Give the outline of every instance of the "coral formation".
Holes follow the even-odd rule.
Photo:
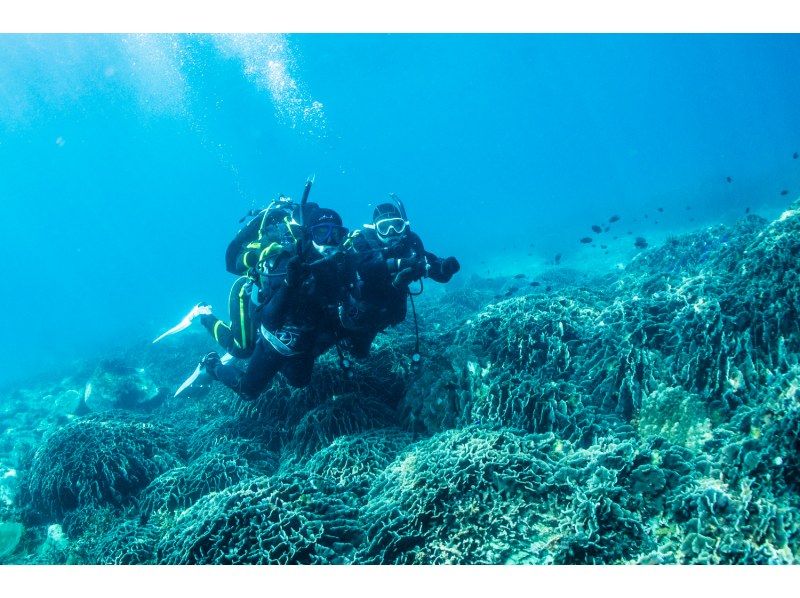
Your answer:
[[[79,562],[102,564],[127,565],[134,565],[153,564],[155,560],[155,548],[160,536],[160,531],[155,526],[142,524],[140,520],[127,520],[107,531],[89,546]]]
[[[411,442],[411,435],[396,429],[383,429],[347,436],[340,436],[312,456],[306,463],[304,469],[311,474],[323,477],[339,488],[346,488],[357,496],[364,497],[375,477],[387,467],[398,453]]]
[[[142,420],[122,414],[111,416],[88,416],[78,419],[50,434],[36,451],[23,480],[23,491],[30,509],[29,516],[34,519],[48,518],[59,520],[67,513],[80,508],[108,505],[121,507],[126,505],[156,477],[179,463],[176,445],[167,428],[159,424]]]
[[[203,397],[167,399],[155,389],[176,385],[207,347],[208,337],[189,332],[170,343],[134,347],[122,358],[80,368],[69,377],[9,393],[0,400],[0,554],[5,562],[176,563],[797,563],[800,539],[800,202],[772,222],[750,215],[733,225],[721,225],[670,238],[660,247],[650,242],[626,267],[596,277],[554,266],[520,289],[515,279],[473,277],[466,285],[427,293],[417,303],[423,366],[410,364],[416,336],[411,319],[379,335],[370,356],[357,362],[348,378],[333,351],[319,358],[310,387],[294,390],[279,376],[259,399],[246,403],[218,384]],[[83,400],[101,413],[75,418],[75,403]]]
[[[336,488],[319,477],[296,471],[272,477],[258,477],[204,497],[181,514],[157,547],[157,562],[171,564],[311,564],[351,562],[362,533],[357,521],[357,511],[346,491]]]
[[[414,444],[401,454],[377,477],[370,490],[362,516],[368,538],[359,553],[359,560],[369,563],[409,564],[416,563],[489,563],[504,562],[510,558],[516,547],[537,537],[535,505],[546,498],[546,482],[551,473],[556,445],[554,438],[523,437],[507,430],[498,431],[470,427],[441,433],[431,439]]]
[[[153,480],[141,494],[139,510],[142,518],[149,518],[157,514],[165,514],[186,509],[204,495],[216,492],[245,480],[262,475],[270,475],[277,467],[277,461],[272,454],[242,441],[229,441],[216,446],[210,451],[202,454],[185,466],[170,469]]]

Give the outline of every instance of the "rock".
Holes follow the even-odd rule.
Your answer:
[[[0,560],[12,554],[16,549],[19,543],[25,528],[21,523],[13,522],[0,522]]]

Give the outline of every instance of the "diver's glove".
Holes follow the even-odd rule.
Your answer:
[[[304,264],[299,256],[296,255],[288,260],[286,267],[286,283],[288,288],[298,288],[308,274],[308,267]]]
[[[208,374],[212,379],[216,380],[217,378],[216,369],[223,364],[217,352],[210,352],[200,361],[200,369]]]
[[[395,288],[400,289],[406,287],[414,281],[420,278],[420,276],[417,276],[412,268],[409,267],[402,270],[396,274],[392,282],[392,284]]]
[[[412,276],[411,281],[424,277],[427,273],[427,263],[424,257],[412,256],[414,257],[403,258],[396,260],[396,272],[401,273],[406,270],[410,270]]]
[[[460,270],[460,264],[456,258],[451,256],[444,259],[442,265],[442,271],[445,276],[449,279],[456,273]]]

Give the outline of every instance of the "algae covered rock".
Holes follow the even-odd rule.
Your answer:
[[[0,522],[0,563],[15,551],[23,534],[25,528],[21,523],[15,522]]]
[[[160,405],[166,397],[166,392],[161,390],[143,368],[137,368],[129,365],[120,359],[109,359],[101,362],[88,382],[84,390],[79,412],[101,412],[118,409],[143,410],[150,410]]]

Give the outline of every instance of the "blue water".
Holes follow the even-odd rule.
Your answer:
[[[413,227],[436,254],[458,256],[465,269],[452,284],[468,284],[471,274],[490,276],[543,267],[558,252],[569,267],[612,268],[636,253],[626,230],[656,242],[668,234],[734,219],[749,208],[766,216],[784,207],[800,193],[800,121],[800,37],[777,35],[528,35],[483,35],[55,36],[1,35],[0,40],[0,302],[4,334],[0,384],[66,367],[73,361],[156,336],[201,298],[223,308],[232,277],[224,271],[223,252],[245,212],[282,192],[298,196],[308,175],[316,173],[313,200],[337,209],[352,229],[369,220],[372,204],[394,191],[405,200]],[[621,215],[619,238],[606,253],[576,241],[614,213]]]

